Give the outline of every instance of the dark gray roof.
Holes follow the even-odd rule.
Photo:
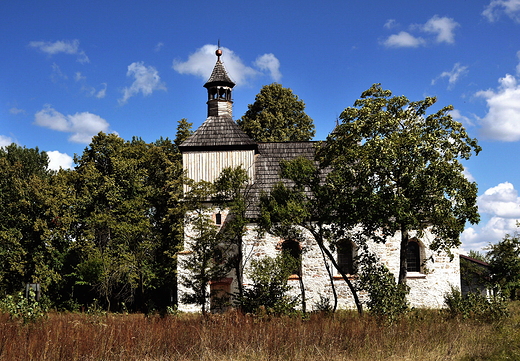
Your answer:
[[[203,124],[185,141],[181,144],[180,148],[182,151],[189,150],[213,150],[214,148],[225,149],[252,149],[256,148],[256,144],[235,122],[230,116],[209,116]]]
[[[247,216],[251,218],[256,218],[259,214],[259,210],[258,203],[262,192],[269,193],[275,184],[282,180],[280,177],[280,161],[285,160],[291,160],[301,156],[313,160],[315,152],[315,146],[317,142],[307,141],[309,142],[291,142],[269,143],[258,143],[258,153],[255,163],[255,182],[251,190],[251,195],[253,199],[248,209]],[[284,180],[288,186],[291,182]]]
[[[224,66],[219,58],[216,63],[212,73],[209,79],[204,86],[206,88],[217,85],[224,85],[233,88],[235,84],[229,77],[226,71]]]

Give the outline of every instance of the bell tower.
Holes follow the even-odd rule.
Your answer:
[[[208,107],[208,117],[213,116],[228,116],[232,117],[232,105],[233,103],[231,95],[232,89],[236,84],[230,79],[220,58],[222,55],[222,51],[219,47],[215,53],[217,57],[217,61],[209,79],[204,86],[208,92],[208,99],[207,103]]]

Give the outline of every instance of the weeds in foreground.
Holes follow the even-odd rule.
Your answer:
[[[75,313],[51,313],[47,319],[27,326],[13,320],[6,314],[0,314],[0,360],[242,360],[441,360],[481,360],[520,359],[520,343],[520,306],[513,303],[511,310],[512,316],[501,323],[487,323],[448,317],[440,311],[428,310],[413,310],[390,326],[382,326],[375,317],[367,316],[360,318],[355,312],[343,311],[332,314],[312,314],[306,319],[295,317],[264,317],[246,316],[233,311],[223,315],[208,315],[205,319],[199,315],[154,316],[148,317],[137,314],[120,315],[114,314],[100,315],[90,315]]]

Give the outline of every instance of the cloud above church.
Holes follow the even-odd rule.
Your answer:
[[[454,20],[454,19],[446,17],[440,17],[436,14],[424,24],[410,24],[408,31],[400,31],[399,33],[391,35],[381,42],[385,47],[392,48],[399,48],[410,47],[415,48],[420,46],[424,46],[430,43],[442,43],[453,44],[455,41],[455,29],[461,25]],[[385,28],[392,29],[396,27],[394,19],[389,19],[384,25]],[[414,32],[425,33],[430,37],[423,38],[417,34],[413,34]]]
[[[122,105],[126,103],[129,98],[141,92],[144,96],[152,95],[153,91],[160,90],[166,91],[167,89],[165,83],[161,81],[159,73],[154,66],[145,66],[143,62],[134,62],[128,66],[127,77],[134,77],[134,81],[130,87],[126,87],[122,90],[123,94],[122,98],[118,100],[119,104]]]
[[[46,104],[42,110],[38,111],[35,115],[35,124],[49,129],[71,134],[68,139],[70,142],[88,144],[91,140],[92,137],[101,131],[105,132],[109,132],[109,124],[106,120],[95,114],[88,112],[77,113],[73,115],[65,115],[57,111],[50,105]]]
[[[29,47],[37,49],[49,55],[54,55],[60,53],[68,54],[77,56],[77,61],[83,64],[85,63],[89,63],[90,61],[88,57],[83,50],[79,48],[79,39],[75,39],[71,41],[69,40],[64,40],[52,42],[38,41],[33,41],[29,43]]]
[[[271,53],[258,56],[251,66],[245,65],[240,57],[233,51],[225,47],[221,47],[223,54],[221,59],[230,77],[238,86],[247,84],[252,79],[258,76],[265,75],[269,76],[274,81],[280,81],[282,75],[280,71],[280,61]],[[207,81],[210,76],[216,61],[215,51],[219,46],[211,44],[206,44],[188,56],[188,60],[184,61],[176,59],[173,61],[172,68],[180,74],[188,74],[195,75]]]

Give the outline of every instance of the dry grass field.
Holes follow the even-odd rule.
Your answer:
[[[259,317],[230,313],[223,315],[211,315],[205,320],[199,315],[185,315],[161,317],[136,314],[89,315],[78,313],[51,313],[45,319],[25,325],[17,320],[11,320],[7,314],[0,314],[0,360],[372,360],[520,360],[520,305],[511,304],[512,316],[504,321],[492,324],[473,321],[447,318],[442,312],[430,310],[414,310],[395,325],[382,325],[370,316],[358,317],[356,313],[342,310],[334,315],[312,314],[307,319],[283,317]]]

